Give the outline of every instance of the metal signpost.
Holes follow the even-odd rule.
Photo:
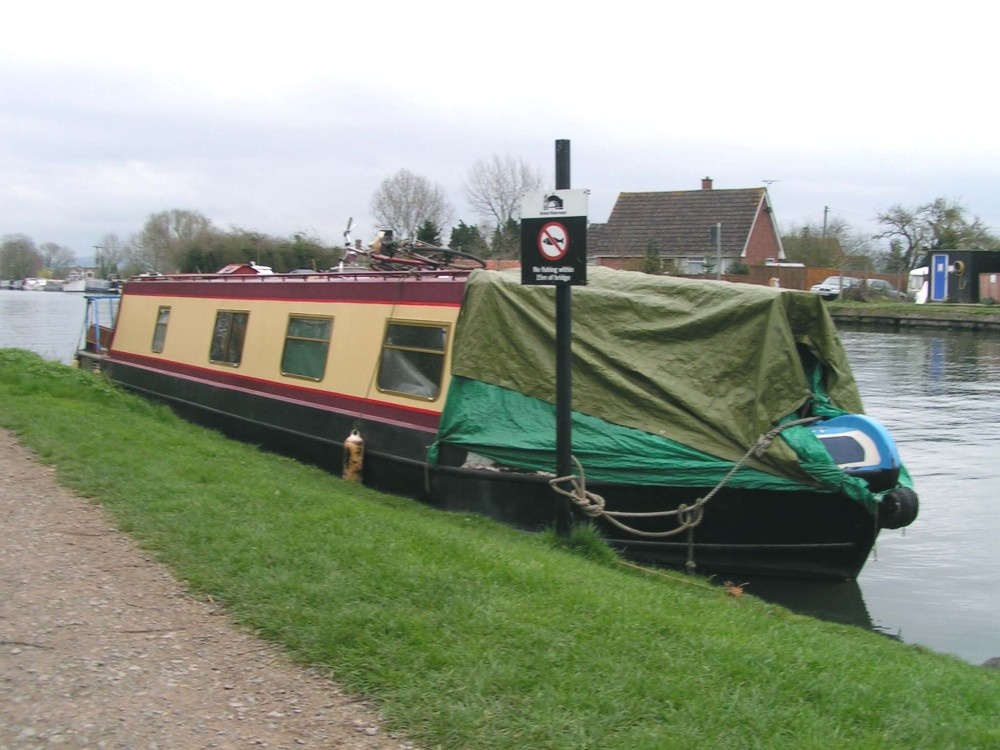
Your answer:
[[[572,475],[572,352],[571,347],[572,335],[571,286],[586,284],[587,190],[570,190],[569,140],[558,140],[556,144],[556,190],[530,193],[521,200],[521,253],[522,285],[551,285],[556,287],[556,467],[557,477]],[[555,519],[558,533],[568,533],[571,518],[567,504],[566,512]]]

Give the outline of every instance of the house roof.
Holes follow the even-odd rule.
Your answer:
[[[620,193],[607,223],[603,225],[592,225],[588,230],[588,248],[593,255],[643,255],[650,242],[654,243],[662,256],[703,255],[716,251],[710,232],[716,223],[722,223],[722,254],[729,256],[739,256],[743,254],[755,223],[760,220],[774,221],[765,187],[741,189],[706,189],[685,191]]]
[[[254,274],[265,275],[274,273],[270,267],[258,265],[252,261],[248,263],[242,263],[228,264],[216,272],[218,274],[224,274],[228,275],[233,274],[239,275],[241,274],[245,275]]]

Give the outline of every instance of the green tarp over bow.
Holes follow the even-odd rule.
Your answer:
[[[714,484],[765,433],[797,415],[862,412],[862,403],[834,325],[818,295],[759,286],[694,280],[591,268],[588,285],[572,288],[574,450],[590,476],[632,482],[658,477],[655,484],[673,484],[686,472],[692,484]],[[555,293],[552,287],[522,286],[517,275],[479,270],[470,277],[455,336],[451,386],[438,438],[509,465],[551,471],[554,466],[555,338]],[[789,440],[776,440],[761,460],[752,459],[742,484],[805,484],[843,490],[844,478],[806,428],[786,429]],[[848,480],[852,494],[868,494],[859,480]],[[806,474],[802,463],[814,464]]]

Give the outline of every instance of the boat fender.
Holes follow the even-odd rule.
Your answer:
[[[884,495],[879,506],[879,524],[880,528],[895,529],[902,528],[911,524],[917,518],[919,505],[917,494],[911,489],[904,487],[897,487]]]
[[[364,442],[358,429],[354,428],[344,442],[344,453],[342,478],[347,481],[358,482],[362,482],[362,477],[364,453]]]

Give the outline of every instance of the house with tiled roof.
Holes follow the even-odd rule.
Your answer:
[[[748,267],[780,262],[785,257],[773,211],[766,188],[714,189],[712,179],[705,177],[700,190],[685,191],[620,193],[606,224],[592,224],[588,229],[588,252],[592,262],[613,267],[639,270],[651,252],[658,256],[664,271],[681,274],[700,274],[708,271],[725,273],[738,262]],[[721,238],[718,244],[713,233],[717,225],[721,225]]]

